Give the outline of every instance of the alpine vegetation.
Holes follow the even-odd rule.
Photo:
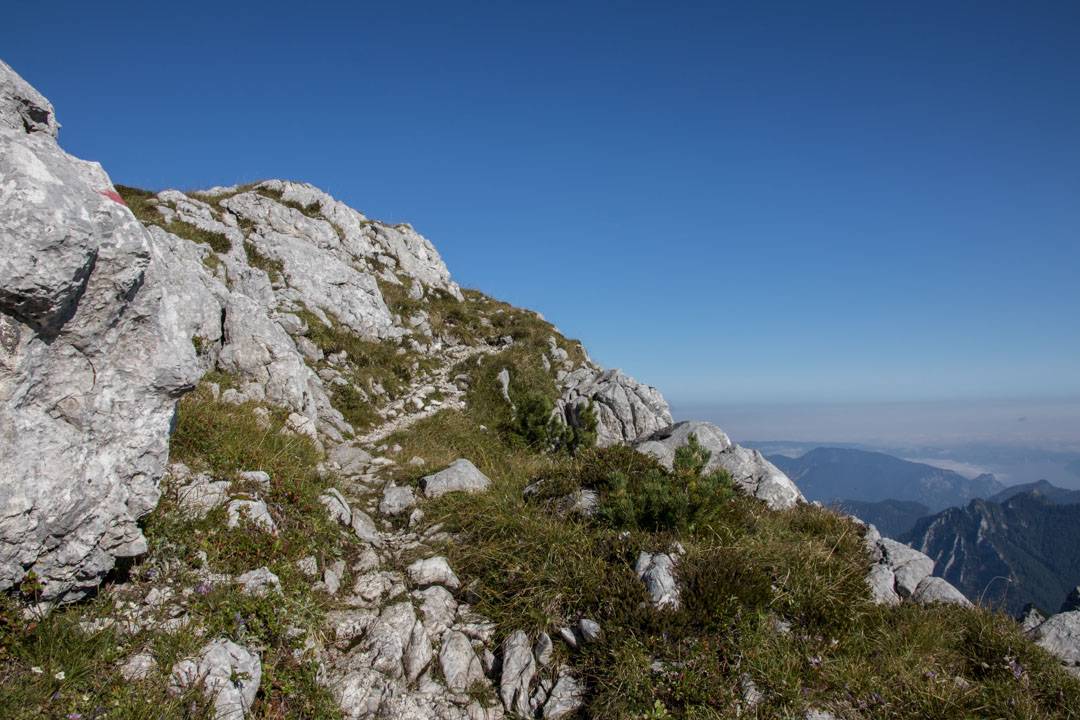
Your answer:
[[[503,718],[1077,718],[1080,707],[1080,614],[1070,604],[1055,616],[1018,621],[969,601],[934,571],[934,560],[849,516],[808,501],[785,473],[708,422],[675,422],[661,393],[617,370],[604,369],[542,317],[457,285],[434,246],[410,226],[375,221],[308,184],[276,179],[191,192],[115,186],[102,167],[62,151],[53,106],[9,67],[0,63],[0,590],[0,716],[7,718],[426,718],[484,720]]]

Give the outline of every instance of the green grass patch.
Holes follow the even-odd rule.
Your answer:
[[[325,220],[320,213],[320,204],[316,201],[309,204],[305,205],[293,200],[286,200],[282,191],[275,189],[264,187],[258,187],[254,190],[260,194],[272,199],[281,204],[296,210],[314,219],[320,219]]]
[[[254,243],[246,239],[243,245],[248,262],[251,266],[266,272],[272,281],[277,282],[283,278],[284,269],[284,265],[281,260],[269,257],[262,253]]]
[[[326,355],[345,352],[347,357],[344,364],[333,366],[355,386],[362,388],[367,395],[373,381],[379,383],[392,399],[407,388],[417,373],[431,368],[432,360],[404,348],[396,342],[363,339],[343,325],[330,313],[326,313],[330,321],[329,326],[310,310],[304,309],[296,312],[308,325],[307,337]],[[357,430],[369,427],[378,420],[374,400],[365,397],[352,386],[331,386],[331,402]],[[329,366],[325,360],[317,368]]]
[[[328,692],[315,682],[316,667],[311,661],[294,657],[306,634],[319,635],[331,597],[311,592],[311,580],[302,576],[294,563],[301,557],[314,554],[323,564],[339,558],[351,561],[358,550],[354,537],[331,522],[317,498],[328,484],[315,471],[321,455],[307,438],[281,434],[284,413],[273,409],[264,424],[252,404],[236,405],[215,402],[206,382],[180,401],[170,458],[217,477],[234,479],[233,494],[258,494],[267,504],[280,532],[276,537],[252,527],[227,528],[224,507],[201,519],[187,518],[178,511],[174,490],[167,484],[160,504],[144,521],[149,553],[132,569],[127,583],[106,584],[92,600],[58,610],[34,623],[22,619],[12,599],[0,598],[0,716],[7,718],[66,718],[70,713],[121,720],[210,717],[208,705],[197,690],[177,699],[167,694],[167,675],[175,662],[194,655],[211,638],[226,637],[260,652],[264,674],[252,716],[270,718],[334,718],[340,716]],[[85,631],[80,623],[113,615],[130,600],[137,601],[150,588],[172,587],[193,621],[173,634],[150,628],[130,635],[113,628]],[[280,577],[284,594],[259,598],[241,594],[235,586],[206,584],[197,574],[204,553],[211,570],[235,575],[264,565]],[[149,651],[159,669],[144,681],[128,682],[118,674],[121,663],[138,651]],[[272,476],[269,490],[235,482],[238,471],[262,469]],[[236,384],[233,378],[216,372],[207,379],[226,387]],[[197,589],[185,596],[184,587]]]
[[[220,233],[205,230],[180,220],[165,222],[164,217],[156,210],[157,204],[153,200],[156,196],[154,192],[123,185],[115,185],[116,189],[136,217],[145,225],[156,225],[179,237],[208,246],[217,253],[228,253],[231,249],[231,243],[227,237]]]
[[[360,393],[358,389],[351,385],[333,385],[330,390],[331,405],[341,413],[354,429],[359,430],[374,426],[380,418],[372,401]]]
[[[128,654],[138,650],[147,638],[143,636],[129,637],[110,629],[89,633],[80,628],[80,621],[105,615],[112,610],[111,599],[103,595],[79,606],[64,608],[36,620],[21,619],[19,610],[9,598],[0,595],[0,716],[14,720],[71,717],[76,714],[84,718],[107,716],[119,720],[157,720],[161,718],[208,717],[208,703],[195,691],[174,698],[168,694],[165,674],[135,683],[129,682],[120,675],[119,667]],[[160,660],[168,663],[181,658],[163,642]]]
[[[392,283],[380,278],[378,282],[381,294],[391,312],[407,319],[421,312],[426,313],[433,333],[436,337],[452,336],[467,344],[474,345],[494,337],[493,328],[484,325],[481,321],[484,311],[483,304],[469,301],[460,301],[441,289],[428,289],[424,298],[420,300],[414,300],[408,296],[408,288],[412,281],[406,277],[403,283]]]
[[[203,229],[179,220],[174,220],[167,223],[159,223],[165,230],[184,239],[209,246],[214,252],[224,254],[231,250],[231,241],[223,234]]]
[[[496,621],[502,634],[520,628],[534,634],[589,617],[602,624],[604,639],[575,653],[556,645],[590,685],[586,717],[735,717],[742,700],[740,678],[749,674],[766,698],[751,718],[796,717],[812,706],[846,717],[963,719],[979,717],[1076,718],[1080,684],[1022,636],[1013,620],[989,611],[950,607],[879,607],[871,603],[864,578],[868,566],[859,525],[828,510],[806,505],[782,513],[769,510],[761,501],[733,492],[725,475],[702,476],[705,456],[698,448],[685,451],[673,472],[623,447],[588,451],[573,457],[540,457],[509,444],[497,433],[472,431],[464,413],[432,417],[405,451],[422,455],[435,468],[460,456],[476,461],[495,483],[484,495],[446,495],[428,513],[457,536],[445,549],[453,566],[479,598],[476,609]],[[633,569],[638,552],[668,550],[677,539],[686,549],[676,568],[683,599],[679,610],[653,610]],[[557,516],[550,500],[580,487],[600,492],[600,511],[590,519]],[[526,501],[524,485],[543,479],[542,491]],[[791,625],[788,633],[777,630],[780,620]]]

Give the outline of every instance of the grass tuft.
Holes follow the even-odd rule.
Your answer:
[[[199,520],[186,517],[178,511],[175,491],[167,485],[159,506],[144,520],[149,552],[132,570],[129,582],[105,585],[95,599],[60,609],[36,621],[23,620],[11,599],[0,598],[0,717],[18,719],[82,716],[123,720],[208,717],[209,706],[197,690],[175,698],[166,691],[169,669],[180,659],[194,655],[212,637],[226,637],[259,651],[264,674],[252,717],[281,718],[337,718],[340,714],[328,692],[315,682],[316,666],[302,654],[304,637],[318,637],[331,598],[311,591],[311,581],[301,575],[295,564],[298,559],[313,554],[322,564],[340,558],[350,561],[358,550],[355,539],[330,521],[317,498],[328,484],[315,471],[321,455],[307,438],[283,433],[284,413],[272,409],[264,425],[253,404],[235,405],[216,402],[205,382],[180,402],[170,458],[219,478],[234,479],[233,494],[259,495],[267,504],[280,532],[276,537],[251,527],[227,528],[224,507]],[[109,617],[130,601],[137,603],[150,588],[173,588],[192,624],[171,633],[156,628],[123,635],[116,629],[84,629],[86,621]],[[242,595],[234,585],[199,580],[203,556],[214,573],[239,574],[265,565],[280,578],[283,593],[257,597]],[[118,672],[123,660],[139,651],[150,651],[159,669],[144,681],[126,682]],[[272,476],[269,491],[235,482],[238,471],[262,469]],[[209,379],[227,387],[236,381],[217,372]],[[181,588],[200,590],[183,594]]]
[[[217,253],[228,253],[231,249],[231,243],[227,237],[220,233],[205,230],[179,220],[166,222],[156,208],[158,204],[152,201],[156,196],[154,192],[123,185],[115,185],[116,189],[138,220],[145,225],[156,225],[179,237],[208,246]]]

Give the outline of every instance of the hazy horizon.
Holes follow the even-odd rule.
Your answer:
[[[694,419],[716,422],[737,442],[768,447],[768,451],[795,456],[815,446],[853,446],[885,452],[907,459],[953,470],[970,477],[989,471],[1007,485],[1046,479],[1064,487],[1080,488],[1080,476],[1064,468],[1070,458],[1080,458],[1080,398],[1039,399],[955,400],[892,402],[836,403],[674,404],[673,413],[677,420]]]
[[[1015,399],[962,399],[903,401],[766,403],[699,403],[673,402],[673,413],[677,419],[705,419],[717,422],[736,440],[759,441],[835,442],[873,444],[955,444],[977,442],[995,442],[1080,451],[1080,398],[1019,398]]]

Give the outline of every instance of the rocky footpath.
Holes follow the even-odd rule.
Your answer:
[[[399,341],[403,350],[435,360],[436,371],[396,399],[376,382],[354,389],[398,421],[369,430],[363,438],[371,442],[439,409],[460,404],[461,387],[446,377],[451,367],[493,345],[465,347],[454,337],[434,337],[422,314],[405,318],[390,313],[378,283],[400,286],[415,301],[435,292],[460,301],[462,294],[433,246],[409,226],[377,223],[309,185],[276,180],[191,194],[168,189],[140,202],[156,222],[143,225],[133,215],[100,165],[66,155],[57,143],[58,124],[51,104],[6,65],[0,65],[0,138],[4,181],[0,196],[0,227],[7,252],[0,266],[0,464],[8,477],[0,492],[0,588],[9,588],[31,573],[44,588],[43,601],[76,600],[94,587],[119,558],[137,556],[146,550],[137,520],[156,506],[176,400],[210,369],[234,375],[243,382],[228,391],[231,402],[264,401],[289,410],[291,428],[325,443],[340,443],[355,430],[330,401],[334,387],[348,383],[339,369],[348,359],[327,356],[308,338],[308,319],[340,326],[364,339]],[[575,401],[594,396],[604,405],[601,425],[605,439],[623,439],[658,424],[625,396],[648,398],[650,414],[671,419],[659,394],[618,373],[604,373],[591,364],[574,372],[589,383],[566,391]],[[445,400],[425,404],[424,395],[441,395]]]
[[[327,615],[328,644],[319,654],[321,678],[347,718],[438,718],[470,720],[501,718],[507,713],[558,719],[573,713],[582,703],[582,685],[568,666],[552,664],[551,639],[546,634],[531,640],[521,631],[498,639],[494,624],[471,608],[468,590],[444,556],[434,554],[433,546],[448,539],[439,526],[423,526],[423,504],[450,494],[484,492],[492,482],[466,459],[422,478],[420,496],[379,478],[392,465],[353,446],[342,446],[331,458],[345,484],[361,499],[365,489],[377,491],[368,506],[371,515],[336,489],[323,496],[326,509],[336,521],[351,528],[370,545],[350,569],[351,589],[342,588],[342,608]],[[408,515],[406,527],[391,530],[386,519]],[[326,583],[337,590],[339,580]]]
[[[510,338],[490,338],[473,344],[433,331],[423,310],[406,318],[391,312],[380,287],[394,286],[415,303],[430,296],[465,301],[434,247],[409,226],[377,223],[309,185],[277,180],[188,194],[173,190],[124,198],[98,164],[71,157],[57,145],[58,126],[52,106],[9,67],[0,63],[0,230],[7,253],[0,265],[0,465],[6,473],[0,492],[0,589],[32,586],[39,609],[78,600],[94,589],[120,558],[141,556],[148,549],[138,522],[159,502],[177,400],[209,370],[237,380],[230,388],[211,383],[216,401],[277,406],[288,414],[285,431],[309,438],[327,451],[344,484],[362,490],[378,468],[363,449],[437,411],[462,407],[464,387],[449,371],[466,361],[512,343]],[[322,653],[325,680],[348,717],[498,717],[502,712],[466,699],[475,685],[499,681],[503,658],[487,624],[452,596],[459,582],[440,558],[425,558],[401,571],[380,569],[423,544],[420,532],[386,533],[341,493],[330,493],[324,503],[370,550],[359,564],[323,570],[320,587],[337,593],[344,575],[356,576],[342,610],[328,616],[332,641]],[[617,372],[572,362],[552,336],[549,365],[561,386],[560,412],[592,400],[601,405],[600,433],[605,442],[626,442],[671,420],[660,394]],[[217,718],[245,714],[259,686],[259,657],[247,649],[220,637],[171,670],[171,686],[178,694],[198,685],[212,697]],[[278,532],[266,502],[223,479],[175,465],[166,477],[181,514],[199,519],[223,507],[230,527],[247,523],[270,535]],[[309,338],[313,321],[371,342],[392,343],[416,365],[410,384],[394,395],[376,381],[355,386],[344,351],[330,357]],[[552,718],[572,713],[580,688],[565,666],[549,668],[541,652],[534,669],[516,668],[514,699]],[[193,622],[179,598],[199,592],[197,585],[160,591],[127,603],[125,611],[86,627],[174,631]],[[333,404],[335,389],[348,385],[378,409],[375,425],[359,433]],[[242,589],[279,587],[275,576],[263,567],[234,577],[211,573],[203,582]],[[390,517],[412,507],[412,490],[387,488],[379,510]],[[141,678],[153,670],[146,655],[134,655],[125,665],[125,677]],[[460,479],[432,477],[428,498],[459,489]],[[254,468],[247,479],[265,487],[270,477]],[[514,650],[510,664],[526,662]]]
[[[578,715],[599,683],[587,674],[614,634],[599,613],[552,614],[543,626],[526,612],[507,620],[454,560],[468,528],[446,529],[445,507],[507,491],[505,502],[528,502],[558,463],[531,435],[525,405],[539,397],[545,420],[671,473],[680,449],[695,441],[708,455],[698,476],[724,471],[725,492],[766,515],[857,529],[856,594],[880,604],[970,605],[922,553],[810,506],[794,483],[758,452],[741,447],[710,422],[675,422],[661,393],[616,370],[604,370],[541,318],[458,287],[433,245],[410,226],[378,223],[308,184],[277,180],[193,192],[117,189],[99,165],[68,156],[59,146],[53,107],[6,65],[0,63],[0,274],[0,588],[17,594],[35,624],[58,606],[91,596],[122,558],[141,558],[133,570],[126,562],[77,627],[89,637],[107,634],[120,657],[109,666],[138,688],[160,686],[162,702],[197,703],[217,719],[246,717],[262,701],[268,716],[323,716],[326,708],[295,710],[282,687],[324,694],[344,718],[560,718]],[[701,550],[641,527],[603,535],[602,548],[627,567],[631,612],[653,612],[656,625],[700,609]],[[1073,667],[1080,663],[1073,607],[1027,627],[1035,641]],[[544,506],[538,516],[588,524],[606,500],[597,489],[580,487]],[[786,695],[742,670],[735,706],[745,712]],[[824,642],[768,610],[771,642]],[[683,682],[683,665],[645,657],[647,672]],[[761,592],[780,595],[784,577],[763,580]],[[183,422],[176,409],[181,397],[198,419]],[[184,446],[170,451],[170,434],[183,431]],[[804,717],[834,717],[811,708]]]

